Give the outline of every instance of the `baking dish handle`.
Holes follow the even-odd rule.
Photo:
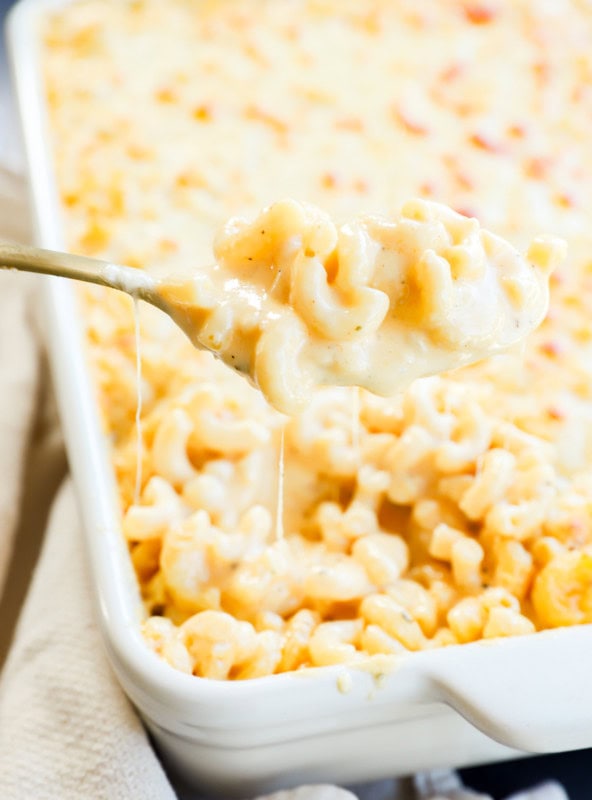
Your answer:
[[[579,626],[510,639],[485,641],[460,647],[452,647],[441,653],[443,657],[429,667],[427,676],[438,699],[448,704],[489,737],[515,749],[531,752],[555,752],[589,747],[592,740],[592,626]]]

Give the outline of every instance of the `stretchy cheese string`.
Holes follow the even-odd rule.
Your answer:
[[[360,442],[361,438],[360,423],[360,388],[356,386],[350,388],[352,403],[352,407],[351,411],[352,417],[351,421],[352,429],[351,433],[352,437],[352,445],[356,457],[359,461],[360,453]]]
[[[275,522],[276,540],[280,540],[284,538],[284,527],[283,523],[284,509],[284,483],[285,461],[284,450],[285,452],[285,437],[284,428],[282,428],[280,439],[279,455],[278,462],[277,496],[276,503],[276,518]]]
[[[136,443],[136,468],[134,498],[134,504],[139,504],[142,486],[143,441],[141,415],[142,413],[142,372],[141,349],[140,319],[139,314],[139,301],[134,298],[133,305],[135,337],[136,371],[136,404],[135,421]]]

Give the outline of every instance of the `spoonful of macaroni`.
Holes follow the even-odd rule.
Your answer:
[[[408,386],[414,379],[463,366],[509,349],[533,331],[543,320],[548,307],[550,273],[565,256],[565,242],[549,237],[536,238],[524,256],[503,239],[482,228],[476,219],[467,218],[440,204],[416,199],[405,204],[396,220],[377,216],[362,216],[339,227],[319,208],[292,200],[282,200],[265,209],[252,221],[236,218],[229,220],[214,241],[214,264],[182,279],[155,279],[143,271],[85,257],[15,245],[0,245],[0,266],[62,276],[107,285],[155,305],[170,315],[196,347],[210,350],[227,365],[248,377],[276,409],[292,415],[302,409],[319,385],[354,385],[388,396]]]

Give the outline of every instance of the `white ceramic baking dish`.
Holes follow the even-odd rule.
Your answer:
[[[47,338],[69,457],[84,521],[86,542],[97,599],[97,611],[111,663],[123,687],[147,724],[164,758],[191,783],[227,794],[247,796],[256,792],[313,781],[354,782],[442,766],[459,766],[509,758],[521,752],[548,752],[592,746],[592,634],[589,626],[419,653],[364,669],[325,668],[235,683],[215,682],[187,676],[171,669],[148,650],[141,638],[138,625],[142,612],[137,586],[120,528],[113,476],[84,357],[73,286],[59,279],[44,279]],[[38,51],[38,32],[41,16],[65,0],[21,0],[10,16],[8,27],[9,48],[27,159],[36,242],[41,246],[60,248],[64,243],[49,147]]]

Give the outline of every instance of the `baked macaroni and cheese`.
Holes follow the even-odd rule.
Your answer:
[[[66,232],[71,249],[144,268],[157,276],[189,274],[213,261],[213,234],[230,215],[249,219],[284,196],[325,208],[337,225],[381,215],[393,221],[409,196],[451,206],[468,232],[475,218],[522,252],[543,232],[567,239],[570,257],[552,274],[550,311],[523,351],[506,353],[443,375],[419,379],[390,399],[347,387],[317,388],[303,412],[288,418],[274,410],[259,392],[209,354],[197,351],[169,319],[152,308],[141,308],[142,432],[141,487],[137,493],[136,356],[132,302],[125,296],[95,287],[82,290],[88,350],[115,465],[122,505],[122,524],[146,606],[145,637],[149,646],[179,670],[210,678],[242,679],[327,664],[353,664],[376,654],[395,654],[592,621],[592,285],[591,249],[592,165],[589,149],[592,12],[579,0],[497,2],[357,0],[82,0],[50,16],[44,33],[47,92]],[[393,371],[371,370],[380,382],[392,379]],[[543,271],[548,254],[530,252]],[[449,309],[445,287],[434,297]],[[447,310],[435,323],[451,321]]]
[[[250,377],[275,409],[292,415],[303,410],[320,385],[359,386],[388,397],[409,385],[413,380],[477,361],[512,347],[540,324],[548,308],[548,274],[562,259],[565,242],[540,238],[531,244],[526,261],[509,243],[480,228],[478,221],[463,216],[440,204],[421,200],[406,203],[396,221],[372,215],[337,226],[317,207],[292,200],[278,201],[250,221],[232,218],[216,239],[214,266],[198,269],[190,279],[164,279],[155,288],[156,298],[196,345],[214,352],[228,366]]]

